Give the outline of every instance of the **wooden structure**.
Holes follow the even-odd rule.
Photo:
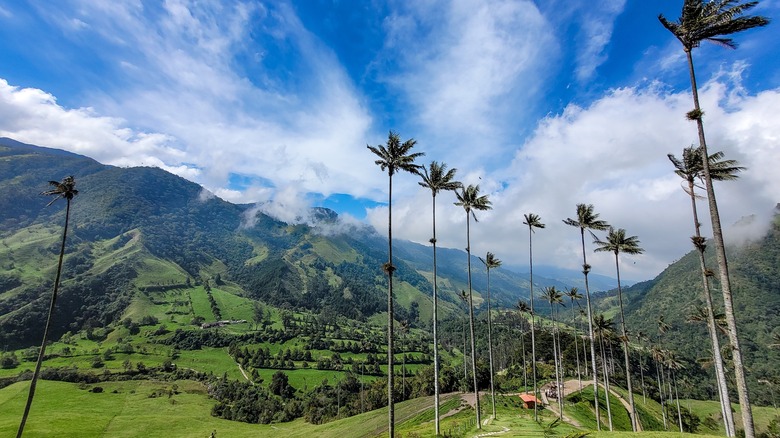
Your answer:
[[[535,397],[534,395],[526,393],[519,394],[519,396],[523,402],[523,407],[526,409],[534,409],[535,405],[541,405],[542,401]]]

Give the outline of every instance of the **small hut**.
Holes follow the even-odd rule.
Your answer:
[[[534,409],[535,405],[539,404],[540,406],[543,402],[534,396],[533,394],[524,393],[519,395],[519,396],[523,402],[523,407],[526,409]]]

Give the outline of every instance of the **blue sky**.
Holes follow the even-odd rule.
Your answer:
[[[687,66],[679,43],[656,20],[659,13],[676,20],[682,1],[439,1],[321,0],[299,1],[22,1],[0,0],[0,135],[35,144],[71,150],[117,166],[156,165],[203,185],[207,190],[231,202],[261,203],[268,212],[291,222],[312,204],[334,208],[348,220],[366,221],[381,231],[386,227],[386,179],[365,146],[383,143],[390,129],[417,140],[425,159],[447,162],[465,183],[479,183],[495,204],[472,230],[475,253],[494,252],[509,266],[527,264],[527,234],[522,227],[522,213],[537,212],[549,226],[536,234],[535,256],[540,263],[578,268],[579,234],[561,223],[580,202],[593,203],[604,219],[641,239],[647,253],[625,259],[626,278],[649,279],[689,250],[691,224],[688,201],[665,156],[697,141],[695,127],[683,118],[691,106]],[[780,196],[778,113],[780,109],[780,71],[777,51],[780,29],[776,24],[737,35],[738,51],[705,44],[694,52],[710,145],[750,168],[740,181],[718,187],[724,223],[731,224],[750,214],[758,215],[752,227],[727,228],[727,235],[739,240],[760,234]],[[394,186],[395,235],[423,243],[430,238],[430,197],[411,175],[399,175]],[[437,208],[439,241],[448,247],[465,248],[465,215],[443,194]],[[764,1],[752,12],[774,18],[780,15],[778,1]],[[593,255],[594,271],[610,275],[614,271],[608,255]]]

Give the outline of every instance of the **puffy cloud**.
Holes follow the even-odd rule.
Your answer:
[[[630,279],[646,279],[655,276],[668,264],[691,249],[689,238],[693,231],[689,200],[665,154],[680,155],[683,148],[698,143],[696,126],[683,117],[692,105],[689,92],[674,93],[655,83],[649,86],[617,89],[586,107],[569,105],[562,114],[551,115],[540,121],[534,133],[517,153],[510,165],[482,175],[482,184],[493,201],[493,211],[478,214],[480,222],[471,227],[474,253],[494,252],[508,265],[524,268],[528,261],[528,229],[522,224],[523,214],[532,212],[540,215],[548,227],[534,234],[535,263],[580,269],[581,243],[577,230],[563,224],[562,219],[574,216],[576,203],[594,204],[596,212],[611,224],[639,237],[646,254],[623,257],[622,275]],[[715,183],[725,235],[754,236],[766,229],[772,208],[779,200],[780,176],[773,171],[774,163],[780,162],[780,129],[773,119],[780,108],[780,90],[770,90],[752,96],[739,93],[718,78],[704,85],[700,91],[710,152],[723,150],[728,158],[737,159],[749,169],[737,182]],[[393,219],[397,236],[425,243],[430,236],[430,193],[421,190],[394,204]],[[465,213],[452,205],[452,195],[438,196],[437,229],[442,246],[465,248]],[[587,257],[597,273],[613,275],[615,266],[610,254],[591,254]],[[386,209],[375,209],[367,218],[379,231],[386,227]],[[706,233],[710,233],[706,202],[700,202],[699,211]],[[731,226],[747,215],[757,215],[750,221],[744,221],[737,227]],[[592,250],[591,238],[586,234],[586,246]]]
[[[172,137],[164,134],[139,132],[127,128],[124,120],[119,118],[100,116],[91,108],[68,109],[59,105],[54,96],[37,89],[15,87],[0,78],[0,136],[6,136],[24,142],[58,148],[89,156],[107,164],[122,166],[155,166],[189,179],[197,179],[200,173],[199,169],[182,163],[184,151],[176,147]]]

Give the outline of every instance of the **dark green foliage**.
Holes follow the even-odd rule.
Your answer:
[[[780,438],[780,416],[775,416],[770,422],[765,433],[767,438]]]
[[[683,431],[687,433],[697,433],[701,421],[699,417],[692,413],[684,406],[680,406],[680,418],[682,419]],[[665,406],[667,418],[669,418],[671,423],[676,429],[678,426],[678,415],[676,403],[672,403]]]
[[[11,369],[16,368],[19,364],[19,360],[15,353],[12,352],[8,353],[2,353],[0,356],[0,368],[7,369]]]
[[[708,338],[705,325],[686,323],[687,317],[701,307],[701,279],[697,252],[693,250],[669,267],[654,280],[626,288],[624,293],[630,303],[626,307],[627,323],[634,333],[641,331],[650,335],[654,342],[661,340],[663,347],[676,352],[686,365],[685,373],[691,384],[680,396],[704,399],[718,399],[711,367],[702,370],[698,362],[708,363],[710,356],[700,345]],[[771,405],[771,395],[764,385],[758,384],[758,379],[777,381],[780,377],[780,368],[774,365],[780,362],[780,349],[770,348],[773,333],[780,333],[780,273],[780,222],[776,216],[766,235],[756,240],[729,247],[729,262],[736,315],[745,363],[751,371],[748,380],[752,400],[759,405]],[[660,339],[656,322],[662,314],[671,328]],[[721,294],[713,293],[713,299],[716,310],[723,307]],[[716,266],[714,254],[708,248],[706,255],[708,266]],[[716,290],[720,288],[716,274],[714,284]]]
[[[8,291],[21,285],[21,281],[18,275],[0,274],[0,295],[4,292]]]
[[[103,327],[119,318],[129,302],[131,291],[130,283],[136,274],[126,266],[115,265],[99,275],[63,282],[57,302],[57,309],[54,315],[50,335],[52,339],[57,339],[68,331],[76,331],[88,327]],[[0,314],[17,305],[22,308],[14,312],[14,318],[0,318],[0,344],[16,348],[34,344],[42,335],[41,320],[45,320],[44,316],[48,305],[45,294],[48,284],[44,283],[41,287],[32,289],[16,298],[29,300],[29,304],[24,306],[16,300],[0,301]]]
[[[270,391],[275,395],[282,397],[284,399],[290,399],[293,395],[295,391],[293,387],[289,384],[287,375],[283,371],[278,371],[272,376],[272,380],[269,386]]]

